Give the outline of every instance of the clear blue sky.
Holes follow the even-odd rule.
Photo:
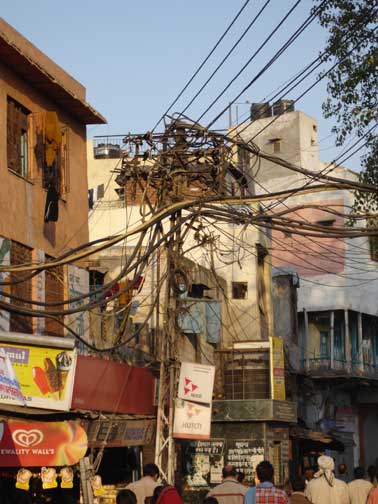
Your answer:
[[[87,100],[108,119],[108,126],[89,126],[88,135],[124,134],[128,132],[143,132],[151,128],[209,51],[245,0],[146,0],[142,1],[118,0],[107,2],[96,0],[66,0],[60,3],[43,0],[13,0],[2,3],[1,16],[84,85],[87,89]],[[290,7],[294,4],[294,0],[272,0],[263,15],[245,38],[228,62],[186,113],[196,120],[212,100],[236,73]],[[314,58],[322,48],[326,33],[314,22],[293,46],[238,101],[260,101]],[[266,47],[204,119],[208,122],[233,99],[307,16],[312,5],[312,0],[303,0],[289,19]],[[182,110],[263,4],[263,0],[251,0],[243,14],[215,54],[173,110]],[[334,147],[334,136],[328,137],[333,123],[322,119],[321,105],[326,96],[325,84],[322,83],[300,101],[297,108],[319,119],[320,158],[325,161],[331,160],[341,151]],[[228,127],[227,114],[217,123],[217,127]],[[356,169],[360,166],[357,158],[346,163]],[[248,105],[239,105],[239,115],[247,113]],[[313,75],[300,89],[304,90],[314,80]],[[301,90],[294,90],[287,98],[296,98]]]

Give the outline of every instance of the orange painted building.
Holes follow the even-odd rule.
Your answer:
[[[88,193],[86,151],[86,124],[103,124],[107,121],[86,102],[85,88],[4,21],[0,18],[0,170],[2,177],[0,187],[0,264],[16,264],[58,257],[68,250],[88,241]],[[70,273],[74,284],[81,274],[65,268],[58,269],[41,274],[28,281],[13,285],[8,289],[11,295],[23,298],[54,302],[69,294],[67,283]],[[63,336],[63,328],[53,321],[11,315],[1,312],[0,330]]]

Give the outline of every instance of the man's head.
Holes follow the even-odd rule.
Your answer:
[[[304,471],[304,475],[306,480],[309,481],[313,479],[314,477],[315,472],[316,472],[314,468],[310,467],[307,467]]]
[[[365,475],[365,470],[361,467],[356,467],[354,470],[354,479],[363,479]]]
[[[303,492],[305,489],[305,478],[303,477],[300,477],[290,480],[293,492]]]
[[[340,465],[339,463],[338,469],[338,473],[341,475],[343,475],[347,473],[347,468],[346,464],[342,463]]]
[[[125,489],[119,491],[116,498],[116,504],[137,504],[137,500],[135,494],[131,490]]]
[[[319,457],[317,461],[318,462],[319,470],[326,471],[334,471],[335,467],[334,461],[333,458],[330,457],[325,455],[323,455]]]
[[[228,478],[232,478],[237,479],[237,470],[235,466],[229,464],[223,467],[222,472],[223,479]]]
[[[143,475],[152,477],[156,482],[159,476],[159,470],[158,465],[150,463],[152,464],[148,464],[144,465],[143,470]]]
[[[243,483],[245,479],[245,474],[243,472],[239,471],[238,470],[237,477],[237,481],[238,479],[239,483]]]
[[[273,482],[274,472],[274,471],[273,467],[271,463],[267,461],[262,461],[257,465],[256,469],[257,477],[260,482],[260,483],[267,482]]]

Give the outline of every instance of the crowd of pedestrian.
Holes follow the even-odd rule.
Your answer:
[[[222,482],[210,490],[202,504],[378,504],[378,471],[374,466],[370,466],[367,471],[367,476],[363,467],[355,467],[353,474],[353,481],[350,480],[346,464],[339,464],[337,478],[335,474],[335,463],[331,457],[323,455],[318,458],[318,467],[305,469],[303,476],[292,479],[285,484],[285,489],[277,488],[274,484],[274,469],[270,461],[262,461],[256,466],[255,486],[249,487],[244,484],[244,474],[238,471],[234,465],[226,465],[222,472]],[[127,488],[119,492],[117,496],[117,504],[184,504],[175,487],[168,485],[158,484],[159,470],[155,464],[147,464],[144,468],[144,476],[136,482],[129,484]]]

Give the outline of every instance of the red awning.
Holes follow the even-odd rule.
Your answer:
[[[141,415],[153,415],[155,411],[154,403],[155,391],[155,378],[150,369],[131,366],[113,361],[83,356],[78,356],[77,360],[72,403],[72,409],[80,409]]]

